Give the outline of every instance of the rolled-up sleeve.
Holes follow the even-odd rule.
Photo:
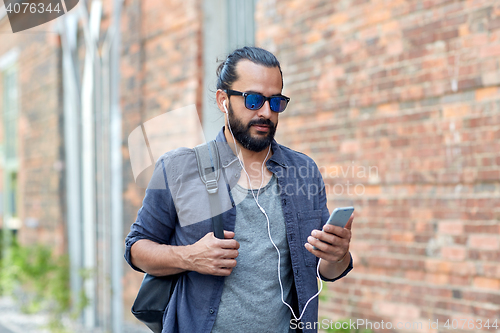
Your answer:
[[[352,255],[351,258],[350,262],[348,266],[344,271],[342,274],[335,278],[331,279],[329,279],[325,277],[320,273],[320,275],[321,279],[328,282],[332,282],[340,279],[345,276],[353,269],[353,266]]]
[[[138,212],[136,221],[131,226],[130,231],[125,240],[125,259],[130,266],[136,271],[143,272],[142,270],[132,264],[131,259],[131,248],[134,243],[141,239],[147,239],[160,244],[168,244],[175,226],[177,219],[177,214],[170,190],[168,184],[166,166],[168,159],[164,155],[156,162],[153,175],[148,185],[142,205]]]

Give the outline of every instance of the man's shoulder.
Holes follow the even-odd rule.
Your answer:
[[[182,147],[169,151],[160,156],[157,160],[156,164],[156,168],[163,168],[167,174],[171,177],[176,177],[182,174],[189,174],[197,172],[197,164],[194,149],[185,147]]]
[[[286,161],[286,164],[292,166],[306,166],[314,168],[318,168],[314,160],[310,157],[304,153],[294,150],[288,147],[278,143],[278,147],[279,146]]]
[[[157,163],[162,162],[167,163],[178,162],[188,160],[194,158],[195,158],[195,154],[193,148],[181,147],[176,149],[166,152],[158,158]]]

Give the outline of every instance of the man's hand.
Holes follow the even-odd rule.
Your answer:
[[[224,276],[229,276],[237,263],[235,259],[238,255],[239,244],[236,240],[232,239],[234,236],[234,232],[224,230],[224,235],[225,239],[219,239],[214,236],[213,231],[207,234],[197,242],[191,245],[187,246],[186,250],[188,250],[184,259],[187,265],[187,270],[195,271],[201,274]]]
[[[336,263],[348,254],[351,237],[351,229],[354,216],[354,212],[344,228],[337,226],[326,224],[323,229],[323,231],[319,230],[313,230],[308,238],[308,243],[305,244],[306,249],[318,257],[331,263]],[[314,245],[318,250],[313,249]]]

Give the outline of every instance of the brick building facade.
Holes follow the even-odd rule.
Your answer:
[[[500,88],[500,5],[491,1],[353,1],[345,2],[311,1],[275,2],[259,2],[257,18],[257,44],[274,51],[284,67],[286,93],[294,102],[280,120],[279,141],[312,156],[320,166],[325,166],[326,183],[330,184],[329,209],[352,201],[357,214],[353,228],[354,271],[346,278],[329,286],[330,294],[321,307],[323,316],[366,318],[375,321],[420,321],[468,318],[493,319],[500,315],[500,228]],[[353,184],[363,184],[364,194],[345,195],[349,180]],[[343,192],[334,184],[344,184]]]
[[[284,75],[284,93],[292,99],[288,109],[280,117],[277,141],[312,157],[320,167],[327,187],[329,208],[353,204],[356,210],[351,251],[355,268],[345,279],[327,286],[320,308],[320,316],[331,319],[361,318],[377,322],[422,322],[425,326],[429,320],[466,319],[494,320],[500,317],[500,50],[500,4],[493,1],[410,0],[406,1],[292,1],[258,0],[254,7],[255,44],[273,52],[280,60]],[[226,32],[207,38],[206,31],[219,20],[232,21],[237,14],[230,10],[230,1],[175,1],[131,0],[125,2],[122,20],[121,99],[123,118],[123,162],[124,238],[144,198],[144,189],[135,184],[127,147],[127,137],[137,126],[168,111],[194,103],[202,119],[210,117],[216,112],[204,96],[213,92],[215,83],[207,79],[207,68],[215,68],[216,59],[206,60],[210,45],[228,37]],[[19,213],[27,241],[35,230],[50,235],[55,231],[60,245],[64,243],[64,202],[58,161],[62,161],[60,52],[57,37],[48,33],[43,40],[26,35],[2,35],[1,56],[16,46],[19,50],[19,89],[22,95],[19,120],[19,153],[22,158],[19,169]],[[131,319],[128,311],[142,276],[124,265],[124,313]],[[221,10],[221,16],[209,17],[210,4]],[[230,47],[214,52],[223,58]],[[215,115],[214,129],[221,123]]]
[[[1,130],[2,164],[2,213],[0,217],[2,222],[12,216],[16,221],[15,226],[21,228],[20,241],[27,244],[38,242],[54,246],[58,253],[63,253],[65,246],[64,213],[65,215],[64,184],[65,180],[61,173],[64,164],[63,119],[61,88],[62,82],[60,67],[60,47],[58,34],[50,27],[39,27],[40,33],[12,34],[8,20],[4,19],[0,21],[0,105],[2,112]]]

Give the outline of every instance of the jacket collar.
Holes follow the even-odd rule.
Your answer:
[[[221,157],[222,166],[226,167],[233,163],[233,162],[237,161],[237,157],[227,143],[224,133],[225,126],[224,125],[217,135],[215,141],[227,144],[218,145],[220,157]],[[283,153],[283,150],[279,144],[274,139],[271,143],[271,147],[273,154],[269,160],[283,167],[287,167],[287,164],[285,162],[285,157]]]

